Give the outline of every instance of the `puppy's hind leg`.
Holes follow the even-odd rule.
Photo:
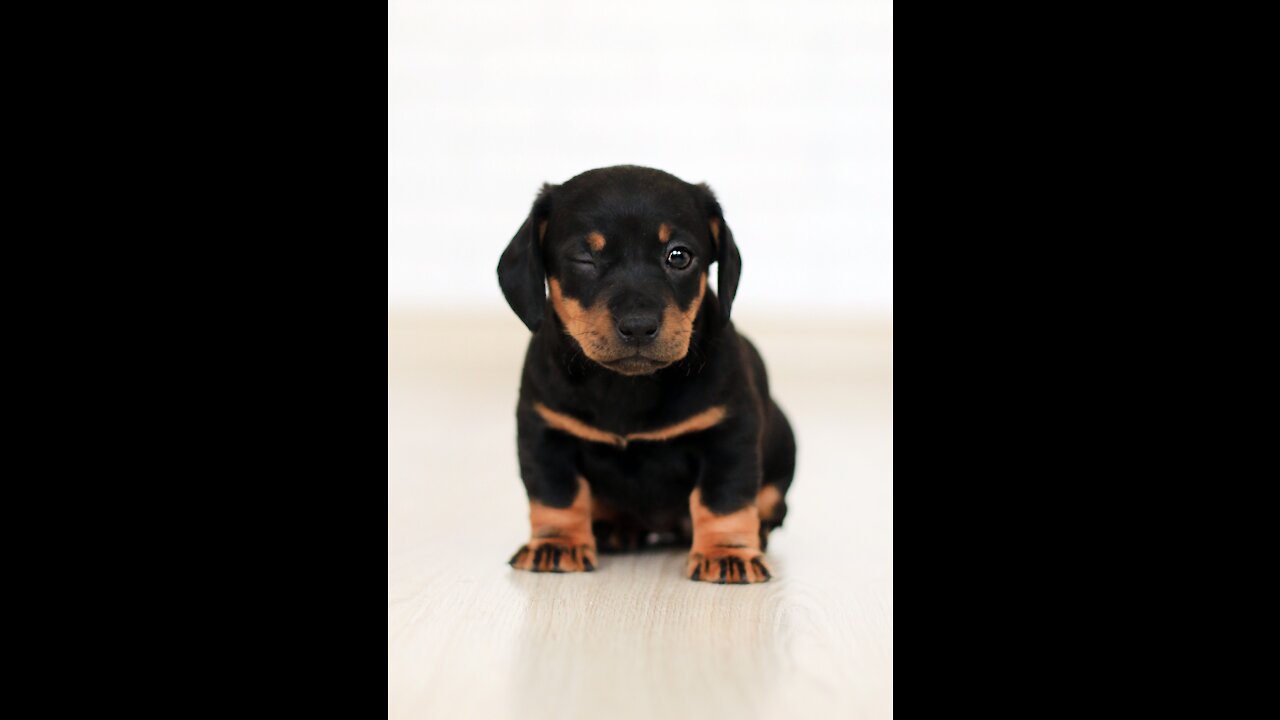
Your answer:
[[[601,553],[619,553],[637,550],[644,546],[647,532],[643,527],[619,514],[608,504],[597,500],[593,501],[592,512],[592,529]]]

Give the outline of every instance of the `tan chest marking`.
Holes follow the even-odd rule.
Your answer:
[[[713,406],[682,421],[659,429],[620,435],[593,427],[570,415],[552,410],[541,403],[535,402],[533,408],[541,416],[548,426],[587,441],[598,442],[624,448],[631,442],[636,440],[653,441],[666,441],[685,434],[709,429],[722,421],[727,415],[725,406]]]

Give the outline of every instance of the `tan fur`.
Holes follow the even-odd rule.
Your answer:
[[[620,435],[596,428],[570,415],[552,410],[540,402],[534,402],[533,409],[541,416],[548,426],[587,441],[598,442],[624,448],[632,441],[665,441],[683,435],[708,429],[721,422],[727,415],[725,406],[713,406],[682,421],[660,429]]]
[[[707,275],[703,272],[699,278],[699,291],[686,310],[682,310],[674,303],[669,304],[664,310],[662,325],[657,342],[662,356],[682,358],[687,354],[692,335],[693,325],[706,293],[707,285]]]
[[[669,226],[665,223],[661,223],[658,229],[658,238],[661,243],[665,244],[670,240],[671,230]]]
[[[601,302],[590,308],[585,307],[575,299],[564,296],[558,279],[550,278],[548,282],[552,307],[564,325],[566,330],[582,347],[585,354],[593,360],[609,360],[616,356],[617,352],[610,352],[610,345],[613,334],[613,320],[605,304]]]
[[[602,251],[606,244],[606,239],[600,232],[592,232],[587,236],[586,241],[588,245],[593,251],[598,252]]]
[[[596,562],[596,542],[591,529],[592,501],[589,486],[584,478],[578,477],[578,491],[572,504],[566,508],[552,508],[536,501],[530,501],[530,516],[531,538],[528,544],[522,547],[511,560],[512,568],[545,572],[574,572],[594,569]]]
[[[725,406],[713,406],[678,423],[658,430],[630,433],[625,436],[626,441],[642,440],[659,441],[665,441],[685,434],[705,430],[718,424],[724,419],[727,413]]]
[[[759,515],[763,519],[770,520],[775,519],[775,512],[782,499],[782,495],[776,486],[765,484],[757,494],[756,501],[756,505]]]
[[[695,488],[690,497],[690,514],[692,522],[693,539],[686,569],[690,578],[707,582],[746,583],[766,582],[772,574],[760,548],[760,518],[756,505],[750,504],[740,510],[720,516],[701,503],[701,489]]]
[[[578,301],[565,295],[558,279],[553,277],[548,280],[550,302],[554,311],[564,325],[566,332],[576,340],[588,358],[601,363],[609,363],[634,353],[616,340],[613,319],[603,299],[590,307],[585,307]],[[673,301],[664,310],[662,327],[654,344],[644,354],[657,361],[669,364],[684,358],[688,353],[693,325],[707,290],[707,276],[703,272],[699,278],[699,291],[686,310],[681,310]]]
[[[619,435],[595,428],[572,416],[549,409],[541,403],[535,402],[533,406],[535,410],[551,428],[556,429],[584,440],[625,447],[627,442],[625,438]]]

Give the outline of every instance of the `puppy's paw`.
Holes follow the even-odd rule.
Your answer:
[[[687,575],[691,580],[726,584],[741,584],[767,582],[773,575],[761,551],[750,548],[712,547],[700,552],[691,552],[688,559]]]
[[[508,562],[515,569],[537,572],[590,572],[596,569],[596,550],[593,545],[580,543],[570,538],[532,539],[529,544],[522,546]]]

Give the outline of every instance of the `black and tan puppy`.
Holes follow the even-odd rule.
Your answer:
[[[772,575],[763,555],[769,531],[782,523],[795,462],[795,442],[786,418],[770,397],[764,366],[754,347],[728,321],[741,270],[740,254],[718,203],[707,185],[693,185],[655,169],[624,166],[587,171],[558,186],[544,185],[528,217],[502,255],[497,272],[507,302],[533,333],[525,360],[517,408],[519,465],[530,503],[531,538],[510,560],[512,567],[539,572],[593,571],[598,541],[602,550],[634,549],[653,537],[692,541],[687,570],[693,580],[727,583],[766,582]],[[707,287],[711,265],[716,265],[719,298]]]

